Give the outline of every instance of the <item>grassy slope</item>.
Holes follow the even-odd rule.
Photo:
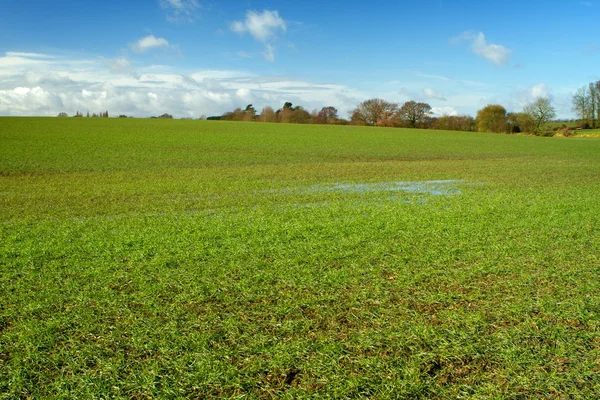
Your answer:
[[[1,118],[0,123],[0,315],[0,393],[5,397],[196,397],[248,395],[252,397],[378,397],[599,397],[600,323],[599,240],[600,140],[580,138],[547,138],[414,130],[187,121],[19,119]],[[456,179],[462,193],[444,196],[400,192],[320,190],[337,184],[435,180]]]

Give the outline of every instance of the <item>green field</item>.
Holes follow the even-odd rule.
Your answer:
[[[592,138],[560,138],[360,127],[192,121],[90,119],[0,118],[0,398],[440,398],[600,398],[600,140]]]
[[[600,137],[600,129],[590,129],[588,130],[577,131],[574,133],[581,136],[585,136],[587,135],[589,136]]]

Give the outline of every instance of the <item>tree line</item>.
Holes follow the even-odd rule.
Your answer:
[[[294,106],[291,102],[287,102],[280,108],[276,110],[269,106],[264,107],[259,114],[252,104],[247,105],[244,109],[238,108],[219,116],[209,116],[206,120],[245,121],[280,123],[318,124],[352,125],[419,128],[474,131],[474,119],[469,116],[450,116],[434,117],[431,112],[432,108],[429,104],[410,101],[401,105],[376,98],[361,102],[350,114],[350,119],[345,119],[340,117],[336,108],[332,106],[328,106],[309,112],[301,106]]]
[[[259,114],[251,103],[244,109],[238,108],[230,112],[227,112],[220,116],[212,116],[205,119],[210,120],[245,121],[251,121],[281,123],[293,123],[306,124],[310,123],[321,124],[334,124],[347,125],[349,121],[339,117],[337,108],[331,106],[323,107],[320,111],[314,110],[310,113],[301,106],[295,106],[290,102],[286,102],[281,109],[275,110],[269,106],[264,107]]]
[[[264,107],[259,114],[251,103],[245,109],[239,108],[219,116],[208,117],[207,120],[253,121],[282,123],[355,125],[366,126],[415,128],[448,130],[490,132],[497,133],[517,133],[546,134],[544,125],[556,117],[556,112],[549,97],[539,97],[533,102],[526,105],[521,112],[508,112],[503,106],[496,104],[488,105],[478,111],[476,118],[466,115],[450,116],[446,115],[438,117],[434,116],[430,105],[424,102],[408,101],[402,104],[391,102],[378,98],[369,99],[360,103],[349,114],[351,119],[347,120],[339,117],[337,109],[331,106],[323,107],[320,111],[314,110],[310,113],[300,106],[293,106],[291,102],[286,102],[281,109],[275,110],[271,106]],[[600,111],[600,100],[597,104]]]

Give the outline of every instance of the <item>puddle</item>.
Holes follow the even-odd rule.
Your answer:
[[[432,180],[430,181],[405,181],[385,182],[365,184],[346,184],[324,185],[315,185],[304,188],[303,192],[335,192],[358,193],[391,192],[399,192],[420,194],[441,195],[445,195],[462,194],[459,185],[462,180]]]

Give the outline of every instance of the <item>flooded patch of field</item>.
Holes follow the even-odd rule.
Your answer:
[[[300,189],[303,193],[320,192],[337,192],[356,193],[399,192],[419,194],[442,195],[448,195],[461,194],[460,185],[464,181],[458,180],[431,180],[429,181],[400,181],[369,183],[338,184],[328,185],[315,185]]]

